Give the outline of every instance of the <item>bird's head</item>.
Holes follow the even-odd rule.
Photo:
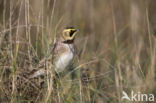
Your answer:
[[[75,37],[78,30],[73,27],[68,27],[64,29],[63,32],[63,37],[65,40],[66,41],[73,41]]]

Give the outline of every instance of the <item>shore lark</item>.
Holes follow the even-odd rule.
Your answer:
[[[46,73],[46,70],[42,68],[50,68],[54,69],[57,73],[59,73],[65,70],[71,63],[75,55],[75,47],[74,43],[75,37],[77,33],[78,30],[72,27],[67,27],[69,28],[65,28],[62,33],[62,36],[57,40],[56,41],[52,47],[51,53],[50,56],[47,57],[42,60],[41,61],[39,64],[38,69],[36,69],[36,71],[31,74],[33,75],[29,78],[33,78],[38,76],[43,75]]]

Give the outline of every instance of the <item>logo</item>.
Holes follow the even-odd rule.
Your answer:
[[[122,93],[123,95],[121,99],[122,100],[135,101],[154,101],[154,94],[143,94],[140,92],[135,93],[134,91],[131,91],[131,93],[128,97],[128,95],[124,90]]]

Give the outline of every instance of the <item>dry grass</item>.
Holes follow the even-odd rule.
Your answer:
[[[5,0],[0,0],[0,103],[28,103],[32,102],[37,103],[65,103],[130,103],[126,101],[121,100],[123,90],[129,93],[132,91],[146,93],[152,93],[156,96],[156,40],[154,32],[156,28],[155,15],[156,2],[151,0],[141,0],[71,0]],[[72,66],[72,71],[65,72],[60,74],[59,78],[53,74],[47,77],[31,80],[27,78],[26,74],[38,65],[42,58],[49,54],[51,45],[56,38],[60,36],[62,29],[67,26],[74,26],[80,30],[76,38],[77,51],[77,55]],[[42,88],[37,86],[42,82],[41,79],[44,79],[44,84]],[[52,81],[54,77],[56,81]],[[19,82],[20,86],[16,86]]]

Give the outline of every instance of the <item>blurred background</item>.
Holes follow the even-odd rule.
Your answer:
[[[130,101],[121,101],[122,91],[126,91],[129,95],[133,89],[137,94],[138,92],[156,95],[156,19],[156,1],[152,0],[0,0],[0,72],[0,96],[5,97],[5,84],[2,82],[14,75],[8,75],[6,69],[13,69],[13,71],[28,69],[36,66],[39,61],[47,54],[50,49],[50,46],[56,38],[60,36],[63,29],[68,26],[73,26],[80,30],[77,36],[76,36],[77,56],[74,62],[74,67],[79,67],[76,71],[81,75],[73,79],[70,88],[60,93],[61,102],[74,103],[130,103]],[[31,98],[26,99],[22,98],[16,98],[18,93],[11,98],[12,102],[20,103],[24,101],[29,102]],[[37,102],[44,102],[38,99]],[[3,103],[2,97],[0,100]]]

